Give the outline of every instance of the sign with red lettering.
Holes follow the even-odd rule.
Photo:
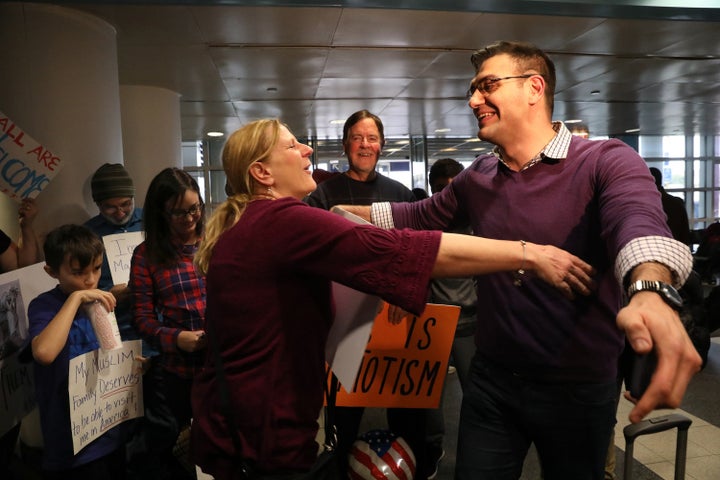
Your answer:
[[[354,385],[341,385],[336,394],[336,405],[351,406],[418,408],[438,408],[448,367],[450,352],[460,311],[458,306],[428,304],[421,316],[408,315],[399,325],[392,325],[388,319],[388,304],[376,318]]]
[[[62,160],[47,147],[32,138],[4,114],[0,111],[0,191],[18,201],[24,198],[34,198],[46,187],[62,165]]]

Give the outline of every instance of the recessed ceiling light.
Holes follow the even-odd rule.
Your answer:
[[[345,123],[345,120],[343,119],[338,119],[334,120],[331,120],[329,123],[332,125],[341,125]]]
[[[211,132],[207,132],[207,136],[212,137],[221,137],[225,134],[223,132],[215,131],[209,131]]]
[[[583,121],[580,119],[570,119],[568,120],[564,120],[564,123],[567,124],[581,123]]]
[[[451,129],[449,128],[442,128],[434,130],[434,133],[447,133],[451,131]]]
[[[629,129],[625,130],[625,133],[636,133],[640,131],[640,128],[631,128],[633,129]]]

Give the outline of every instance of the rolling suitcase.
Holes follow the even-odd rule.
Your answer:
[[[634,442],[636,438],[640,436],[669,430],[673,428],[677,428],[677,436],[675,466],[675,480],[683,480],[685,477],[685,470],[688,429],[693,421],[686,416],[675,413],[644,420],[638,423],[627,425],[623,430],[626,444],[624,466],[624,475],[623,480],[631,480],[632,476],[633,454]]]

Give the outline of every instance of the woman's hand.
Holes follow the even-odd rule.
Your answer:
[[[38,207],[35,199],[29,198],[24,198],[21,203],[18,209],[19,222],[21,227],[26,227],[31,225],[36,217],[38,213]]]
[[[411,314],[407,311],[397,306],[393,305],[389,305],[388,312],[388,319],[389,323],[393,325],[397,325],[401,323],[403,319]]]
[[[594,285],[591,275],[595,273],[593,267],[577,257],[561,249],[548,245],[539,245],[528,242],[526,246],[527,250],[527,260],[539,278],[561,291],[563,295],[570,299],[574,298],[576,293],[589,296]]]
[[[188,352],[195,352],[203,349],[207,347],[207,340],[205,332],[202,330],[198,330],[194,331],[181,331],[177,338],[177,345],[179,349]]]

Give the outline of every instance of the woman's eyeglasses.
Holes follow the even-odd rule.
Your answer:
[[[200,203],[197,203],[188,209],[171,209],[167,214],[174,220],[178,220],[186,218],[189,215],[195,217],[201,215],[204,209],[204,204]]]

